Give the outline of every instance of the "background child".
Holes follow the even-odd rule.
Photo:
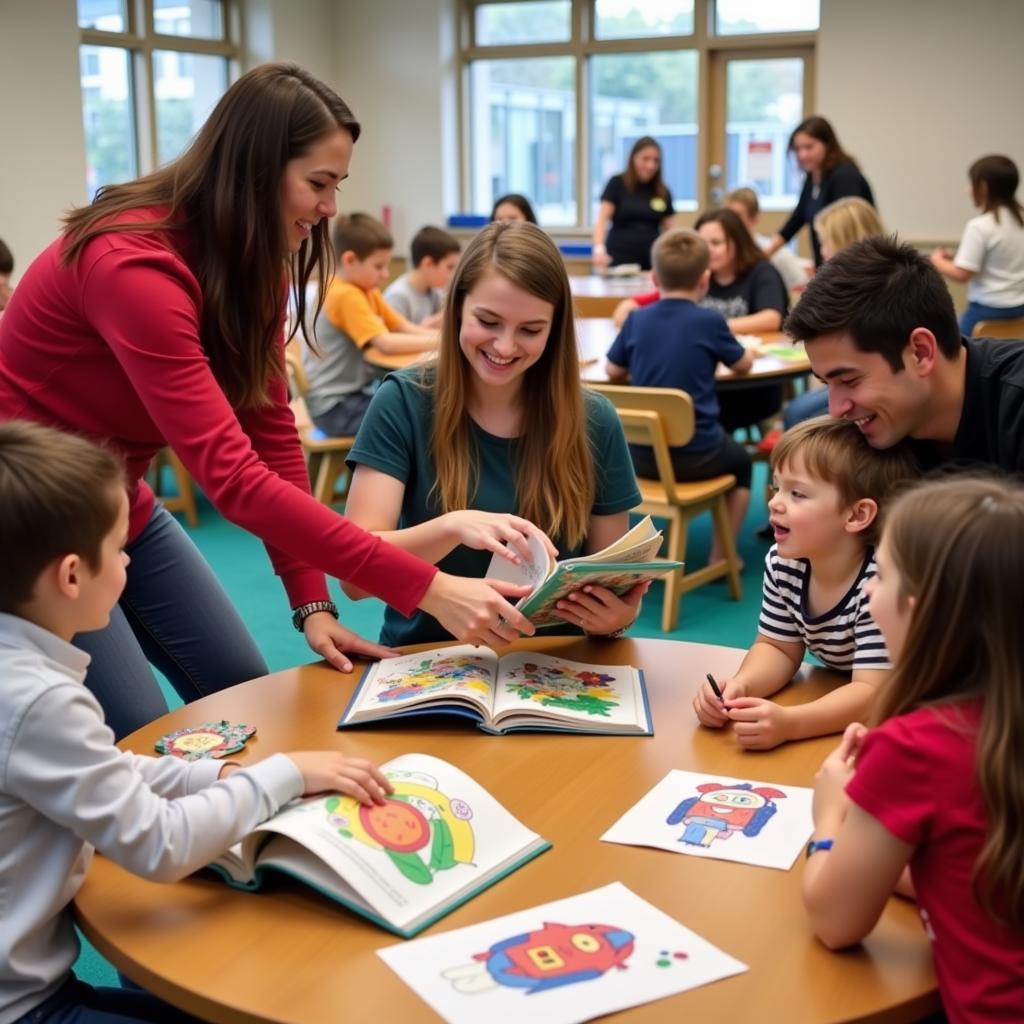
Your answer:
[[[318,353],[308,348],[303,350],[303,361],[309,382],[306,402],[315,425],[329,436],[347,436],[355,433],[370,402],[375,375],[362,353],[370,345],[385,353],[415,353],[436,348],[436,333],[413,323],[392,309],[381,295],[380,287],[388,279],[393,240],[383,224],[363,213],[337,217],[332,236],[338,264],[336,274],[329,284],[317,325]]]
[[[832,949],[856,943],[872,930],[895,887],[907,893],[905,866],[933,949],[940,992],[950,1022],[1020,1021],[1024,1000],[1024,752],[1020,739],[1024,726],[1024,652],[1019,629],[1024,599],[1024,489],[1015,483],[959,479],[925,484],[902,496],[888,512],[878,556],[878,576],[870,583],[870,606],[896,664],[881,693],[873,731],[854,723],[818,773],[814,801],[815,833],[807,852],[830,851],[810,857],[803,879],[803,896],[815,934]]]
[[[515,561],[528,553],[527,533],[542,531],[552,554],[565,558],[602,549],[628,531],[628,513],[640,500],[620,421],[611,403],[581,386],[570,289],[564,262],[554,242],[540,228],[525,222],[500,221],[488,225],[471,241],[453,277],[436,364],[389,375],[376,393],[348,460],[354,471],[346,511],[356,523],[420,557],[471,576],[483,576],[495,551]],[[640,584],[621,598],[608,589],[591,585],[558,605],[559,612],[572,626],[600,636],[618,632],[633,622],[646,585]],[[400,616],[386,612],[383,634],[393,644],[447,640],[448,633],[429,615]],[[349,597],[366,596],[352,587]]]
[[[735,474],[738,483],[725,499],[733,532],[738,537],[749,503],[752,466],[749,453],[724,430],[719,421],[719,402],[715,387],[715,372],[720,361],[739,375],[748,372],[754,360],[733,337],[719,311],[699,307],[710,277],[708,245],[694,231],[678,228],[664,233],[652,247],[653,278],[662,300],[631,312],[607,355],[606,370],[610,382],[628,379],[635,386],[676,388],[686,391],[693,400],[696,433],[689,444],[671,449],[674,473],[678,481],[702,480],[723,474]],[[636,471],[641,478],[659,476],[651,448],[644,446],[629,447]]]
[[[884,641],[869,612],[865,584],[876,572],[873,549],[879,509],[896,486],[917,474],[916,463],[903,445],[880,451],[872,449],[853,421],[821,417],[800,424],[782,435],[770,458],[775,492],[769,507],[775,542],[766,556],[759,635],[733,679],[720,680],[724,704],[705,683],[693,703],[698,718],[705,726],[720,727],[731,722],[739,745],[752,749],[769,749],[787,741],[837,732],[869,711],[877,688],[890,664]],[[853,674],[850,681],[815,701],[787,708],[764,699],[786,685],[798,670],[808,649],[828,667]]]
[[[763,250],[771,244],[771,237],[758,233],[757,228],[759,216],[759,200],[755,190],[747,187],[741,187],[730,192],[725,199],[725,207],[735,212],[758,246]],[[773,253],[770,258],[772,263],[781,276],[787,290],[792,291],[803,288],[807,283],[808,275],[801,260],[794,251],[787,246],[782,246]]]
[[[1006,156],[992,155],[978,159],[968,170],[973,202],[984,213],[968,221],[955,256],[951,260],[944,248],[936,249],[931,256],[932,263],[946,277],[961,282],[968,282],[968,305],[960,319],[960,329],[964,335],[971,335],[976,323],[984,319],[1009,319],[1024,316],[1024,209],[1015,197],[1020,177],[1017,166]]]
[[[391,786],[375,766],[333,751],[273,755],[244,767],[220,761],[147,757],[119,751],[97,701],[83,683],[90,657],[68,641],[79,632],[104,628],[124,587],[129,507],[122,470],[113,456],[82,439],[46,427],[12,420],[0,425],[0,720],[5,724],[0,746],[0,939],[0,1020],[95,1022],[191,1019],[140,990],[95,989],[76,981],[70,969],[80,950],[69,904],[83,880],[93,846],[126,869],[155,881],[173,881],[204,866],[291,799],[305,793],[338,789],[366,803],[381,802]]]
[[[391,283],[384,292],[384,299],[396,312],[410,322],[432,330],[440,326],[445,293],[458,259],[461,247],[459,241],[447,232],[432,226],[426,226],[417,232],[411,243],[411,269]]]

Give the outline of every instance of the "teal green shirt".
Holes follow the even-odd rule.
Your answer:
[[[435,496],[430,494],[437,476],[430,452],[432,407],[430,391],[417,383],[419,370],[407,370],[389,374],[373,397],[347,461],[351,468],[360,463],[392,476],[406,485],[398,529],[421,524],[442,514]],[[631,510],[641,501],[623,431],[613,406],[603,397],[586,390],[587,431],[596,469],[596,490],[591,514],[601,516]],[[473,423],[471,433],[477,447],[480,473],[478,486],[469,507],[495,513],[518,513],[514,474],[516,440],[491,435]],[[380,641],[388,646],[445,641],[452,638],[434,618],[418,610],[410,619],[388,606]],[[458,546],[438,563],[440,569],[454,575],[479,578],[485,576],[491,553]],[[569,549],[558,537],[552,537],[562,559],[583,554],[583,544]],[[567,622],[565,632],[573,631]]]

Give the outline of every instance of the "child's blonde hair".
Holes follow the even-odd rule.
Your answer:
[[[849,196],[839,199],[823,208],[814,219],[814,228],[821,242],[826,243],[833,253],[838,253],[852,244],[865,238],[885,235],[885,228],[875,208],[861,197]]]
[[[699,234],[689,229],[681,228],[667,231],[658,237],[652,248],[652,265],[662,291],[691,290],[695,288],[709,265],[710,255],[707,243]]]
[[[31,599],[38,577],[51,562],[68,554],[77,554],[94,572],[99,567],[101,544],[116,522],[125,480],[122,465],[113,454],[82,438],[31,422],[13,420],[0,424],[0,611],[12,613]]]
[[[473,370],[459,347],[465,297],[487,273],[495,272],[553,307],[552,323],[542,356],[527,369],[521,393],[523,431],[516,441],[515,478],[519,514],[571,548],[579,545],[586,535],[596,487],[595,458],[589,443],[570,288],[564,262],[552,239],[536,225],[526,222],[502,221],[488,224],[471,241],[454,272],[445,308],[436,371],[426,370],[423,379],[433,390],[433,416],[431,448],[437,479],[432,495],[443,512],[467,508],[478,484],[479,459],[472,433],[468,405]]]
[[[770,465],[773,473],[779,472],[796,458],[800,458],[806,471],[812,476],[836,487],[843,508],[863,499],[871,498],[882,511],[886,500],[899,486],[919,475],[918,465],[905,442],[886,449],[873,449],[853,421],[826,416],[806,420],[784,432],[772,451]],[[866,544],[875,544],[879,531],[878,517],[860,534]]]
[[[959,477],[924,483],[898,498],[887,513],[884,531],[885,550],[901,584],[901,599],[914,598],[908,631],[894,670],[879,696],[875,717],[880,721],[930,704],[945,704],[955,727],[962,724],[953,704],[963,698],[980,698],[983,706],[976,761],[986,814],[986,837],[973,873],[978,901],[993,918],[1024,929],[1024,701],[1024,647],[1021,636],[1021,612],[1024,607],[1024,488],[1014,482]]]

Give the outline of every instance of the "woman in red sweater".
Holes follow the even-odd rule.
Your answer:
[[[283,347],[286,300],[290,288],[299,326],[307,340],[306,284],[314,277],[322,286],[330,276],[332,255],[326,227],[361,127],[335,92],[296,66],[270,63],[245,74],[225,94],[187,151],[176,162],[140,180],[104,188],[91,205],[71,212],[62,235],[29,266],[0,324],[0,419],[32,419],[103,442],[120,453],[127,464],[131,504],[128,585],[108,629],[75,638],[94,657],[87,679],[119,737],[167,711],[148,662],[161,669],[186,701],[268,671],[262,656],[209,567],[175,520],[156,501],[142,476],[157,450],[170,443],[221,514],[263,539],[309,646],[343,672],[352,669],[346,653],[377,656],[385,651],[343,628],[329,599],[324,573],[350,581],[407,614],[419,607],[441,620],[453,635],[469,642],[501,644],[534,629],[501,595],[519,596],[525,589],[453,577],[361,530],[311,497],[300,444],[288,403]],[[490,527],[497,539],[528,551],[524,538],[501,516]]]

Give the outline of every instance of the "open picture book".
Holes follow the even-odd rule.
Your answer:
[[[653,731],[642,671],[630,666],[589,665],[534,651],[515,651],[500,657],[488,648],[469,645],[455,645],[382,660],[368,667],[339,723],[339,728],[414,715],[442,713],[472,717],[482,730],[496,735],[516,730],[545,730],[620,735],[650,735]]]
[[[518,601],[516,606],[535,626],[546,626],[565,622],[554,606],[571,592],[590,584],[610,589],[620,596],[638,583],[659,578],[683,567],[683,563],[665,560],[655,561],[662,542],[662,535],[648,516],[612,544],[598,552],[560,561],[551,558],[538,536],[529,536],[531,559],[517,565],[496,554],[492,556],[486,577],[531,586],[533,591]]]
[[[527,828],[470,777],[444,760],[413,752],[396,758],[381,766],[395,789],[384,805],[365,806],[339,793],[292,802],[210,865],[234,887],[255,890],[261,887],[265,871],[275,871],[294,877],[390,931],[408,938],[549,848],[551,844]]]

